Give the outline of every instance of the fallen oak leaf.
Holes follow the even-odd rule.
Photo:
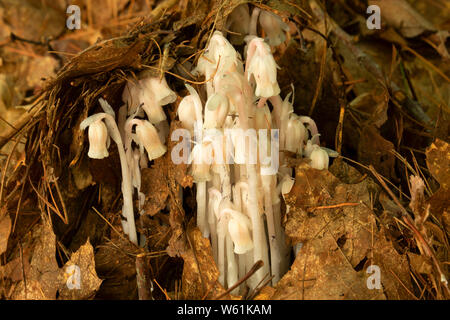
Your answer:
[[[68,300],[82,300],[92,298],[98,290],[102,282],[102,280],[98,278],[95,268],[95,262],[93,248],[88,239],[85,244],[80,247],[76,252],[72,254],[70,260],[61,269],[61,281],[59,289],[59,299]]]
[[[203,237],[200,231],[196,226],[188,229],[186,236],[191,238],[192,247],[186,250],[182,255],[184,263],[182,278],[182,288],[183,298],[189,300],[215,297],[225,292],[225,290],[218,281],[219,275],[219,271],[213,258],[211,246],[209,240]],[[230,299],[230,295],[226,295],[224,299]]]

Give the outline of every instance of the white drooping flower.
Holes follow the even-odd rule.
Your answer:
[[[310,156],[311,162],[311,167],[319,170],[328,169],[329,161],[329,157],[327,152],[323,149],[317,145],[313,145],[313,151],[312,151]]]
[[[148,121],[144,120],[133,120],[137,122],[135,141],[140,146],[141,154],[143,153],[144,147],[147,152],[149,161],[160,157],[167,151],[167,147],[163,144],[162,144],[157,131],[155,127]]]
[[[177,95],[169,88],[165,78],[160,79],[157,77],[148,77],[140,80],[136,82],[131,80],[127,82],[127,84],[122,95],[122,99],[128,106],[128,114],[134,114],[137,108],[141,105],[151,123],[156,124],[166,119],[166,116],[162,108],[162,106],[172,103],[176,100]]]
[[[107,148],[109,144],[108,142],[109,138],[107,128],[105,124],[102,119],[99,119],[89,125],[88,134],[89,142],[89,146],[88,157],[95,159],[102,159],[109,156]]]
[[[286,38],[285,32],[289,31],[289,26],[281,20],[281,18],[271,12],[262,10],[260,14],[259,19],[260,24],[266,34],[266,39],[271,46],[277,46],[284,42]]]
[[[285,140],[285,149],[290,152],[302,155],[303,147],[304,142],[308,136],[307,130],[297,115],[291,114],[287,122]]]
[[[147,115],[150,122],[153,123],[158,123],[166,119],[166,115],[162,109],[162,106],[172,103],[176,100],[177,96],[169,87],[164,77],[160,79],[156,77],[141,80],[144,88],[143,97],[143,108]]]
[[[253,249],[253,242],[251,238],[250,232],[247,224],[242,222],[240,219],[236,219],[233,215],[228,224],[228,230],[230,234],[232,240],[234,244],[234,252],[237,254],[243,254]]]
[[[178,107],[177,113],[183,127],[191,131],[195,129],[195,124],[196,122],[199,126],[202,122],[202,104],[200,98],[198,94],[194,88],[187,84],[186,83],[186,87],[190,93],[190,95],[185,96],[181,101]]]
[[[196,70],[193,72],[197,72],[203,75],[208,79],[212,76],[214,72],[219,73],[225,72],[234,67],[240,67],[241,63],[240,58],[238,53],[227,39],[223,35],[220,31],[215,31],[204,54],[200,58],[198,62]]]
[[[269,45],[261,38],[254,37],[248,44],[246,70],[248,80],[250,81],[253,75],[256,84],[255,96],[259,97],[269,98],[280,94],[280,89],[277,80],[277,66],[272,54],[271,53]]]

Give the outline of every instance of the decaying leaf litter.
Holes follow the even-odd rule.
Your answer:
[[[142,1],[124,1],[112,5],[106,0],[103,16],[90,8],[90,2],[78,1],[87,12],[85,33],[64,31],[64,0],[47,9],[30,1],[27,13],[48,24],[40,38],[29,26],[16,22],[20,10],[13,0],[0,5],[0,51],[0,106],[6,119],[1,118],[0,263],[0,295],[6,299],[309,299],[448,299],[449,174],[448,117],[450,90],[447,46],[449,6],[445,1],[434,1],[426,7],[419,1],[362,1],[350,0],[323,4],[319,1],[155,1],[149,9]],[[290,269],[274,287],[262,282],[256,289],[233,296],[218,282],[219,270],[214,260],[211,246],[196,227],[195,189],[187,165],[175,165],[169,158],[175,143],[169,141],[167,154],[142,171],[142,191],[145,195],[145,214],[137,218],[136,228],[146,239],[144,248],[134,245],[122,231],[120,212],[122,207],[120,164],[117,149],[110,147],[108,158],[96,161],[87,157],[87,139],[79,124],[88,116],[101,110],[97,100],[102,97],[118,112],[124,85],[142,70],[153,76],[164,76],[178,97],[175,102],[164,107],[170,123],[170,132],[180,127],[176,111],[181,99],[186,95],[185,82],[197,87],[208,79],[193,77],[189,70],[197,61],[215,29],[225,31],[227,16],[243,3],[278,14],[289,27],[286,41],[272,49],[279,68],[278,79],[283,96],[293,89],[295,113],[312,116],[320,129],[322,146],[336,150],[340,154],[327,170],[312,169],[307,161],[288,154],[288,162],[295,170],[295,184],[282,202],[283,222],[289,245],[301,245],[296,256],[292,253]],[[367,30],[365,10],[370,3],[381,7],[382,30]],[[367,268],[376,264],[381,270],[381,288],[369,290]],[[80,268],[81,290],[69,290],[68,279],[73,279],[75,265]]]

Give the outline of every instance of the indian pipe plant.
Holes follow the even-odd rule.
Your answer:
[[[257,261],[262,260],[265,265],[245,282],[253,290],[268,274],[272,279],[272,284],[276,284],[289,267],[290,249],[286,243],[281,221],[280,199],[291,190],[293,183],[293,170],[286,165],[284,152],[289,151],[299,157],[309,158],[311,167],[322,170],[328,168],[330,150],[320,147],[318,128],[310,117],[295,115],[290,92],[283,100],[277,80],[277,66],[270,47],[284,42],[287,27],[281,19],[272,13],[255,8],[251,14],[245,4],[240,6],[229,16],[227,26],[248,33],[244,38],[246,45],[242,56],[220,31],[215,31],[191,74],[204,76],[207,81],[198,92],[190,85],[185,84],[189,94],[182,99],[178,107],[177,114],[183,126],[194,138],[190,140],[192,149],[188,159],[192,176],[196,184],[197,225],[204,237],[210,239],[213,255],[220,272],[219,281],[225,288],[231,287],[248,272]],[[137,81],[129,80],[122,95],[124,106],[120,108],[117,121],[113,110],[105,100],[99,99],[104,112],[92,115],[81,123],[81,129],[88,128],[89,146],[89,157],[99,159],[107,157],[110,138],[118,145],[122,172],[123,216],[122,224],[124,231],[132,242],[139,244],[136,230],[132,195],[136,191],[141,215],[145,196],[140,191],[140,169],[148,166],[148,162],[165,154],[167,150],[165,143],[168,137],[167,119],[162,106],[174,102],[177,96],[169,87],[164,78],[147,77]],[[267,36],[265,40],[257,36],[258,22]],[[244,289],[242,285],[231,293],[237,294]],[[235,43],[236,37],[233,32],[230,36]],[[206,102],[202,103],[202,94]]]

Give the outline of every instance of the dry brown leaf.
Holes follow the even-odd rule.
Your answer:
[[[167,182],[167,160],[164,156],[155,160],[151,168],[145,168],[141,170],[141,175],[142,183],[141,192],[145,194],[146,198],[143,210],[144,210],[146,214],[153,216],[161,210],[165,208],[167,203],[167,198],[169,194],[169,188]]]
[[[420,255],[409,252],[407,254],[408,256],[411,268],[418,273],[430,275],[432,275],[432,270],[433,272],[432,266],[430,262],[424,255]]]
[[[450,148],[449,144],[442,140],[436,139],[426,151],[426,162],[431,174],[440,183],[440,188],[427,200],[427,204],[430,204],[430,211],[438,217],[442,216],[445,211],[447,211],[450,206],[450,198],[447,196],[450,189]]]
[[[430,171],[433,176],[439,183],[441,188],[448,190],[450,189],[450,145],[444,141],[437,138],[426,151],[426,157],[427,165]]]
[[[378,5],[380,8],[382,20],[383,21],[397,29],[405,37],[410,38],[415,37],[427,31],[435,31],[434,26],[421,15],[405,0],[370,0],[368,5]]]
[[[299,252],[290,270],[279,282],[276,287],[276,291],[271,299],[296,300],[317,300],[330,299],[334,300],[353,299],[385,299],[383,291],[375,289],[369,290],[367,284],[367,276],[364,270],[356,272],[339,247],[336,241],[330,232],[324,229],[316,238],[306,243]]]
[[[11,298],[20,300],[25,299],[56,299],[56,295],[59,284],[58,276],[60,271],[57,264],[55,255],[56,243],[56,238],[51,226],[45,222],[39,223],[33,229],[34,249],[31,250],[30,272],[26,276],[26,281],[21,281],[15,289]]]
[[[405,254],[401,255],[394,249],[392,242],[387,240],[383,231],[380,231],[374,239],[373,252],[370,256],[371,260],[371,264],[379,266],[381,270],[381,280],[386,297],[390,300],[397,300],[414,299],[413,291],[411,281],[409,264]]]
[[[48,6],[43,5],[43,3],[29,0],[25,1],[4,0],[0,4],[4,9],[4,21],[9,25],[11,32],[18,36],[28,40],[40,41],[43,39],[50,37],[55,38],[63,32],[66,26],[65,21],[65,15],[60,14],[58,11]]]
[[[61,275],[62,279],[59,291],[59,299],[80,300],[92,298],[98,290],[102,282],[102,280],[98,278],[95,268],[95,262],[93,248],[88,239],[85,244],[79,248],[76,252],[72,254],[70,259],[61,270],[62,270]],[[78,273],[81,278],[77,279]],[[79,281],[79,289],[77,281]]]
[[[369,208],[370,204],[369,181],[365,180],[357,184],[346,184],[341,182],[327,170],[315,170],[304,164],[297,167],[295,183],[291,191],[286,197],[286,202],[290,207],[285,227],[286,233],[293,243],[306,242],[314,239],[325,229],[332,233],[333,238],[340,243],[341,249],[354,268],[366,255],[371,245],[371,229],[374,222],[373,213]],[[337,206],[326,209],[313,209],[322,206]]]
[[[203,237],[197,226],[188,230],[187,236],[190,237],[193,248],[189,248],[182,256],[184,263],[182,278],[182,288],[183,298],[188,300],[195,299],[201,299],[203,298],[210,299],[222,294],[225,290],[218,281],[219,275],[219,271],[214,261],[211,246],[209,240]],[[226,299],[230,299],[230,295],[223,297]]]
[[[134,256],[140,252],[131,244],[129,240],[121,237],[114,233],[111,237],[111,243],[99,247],[95,254],[95,258],[96,270],[98,275],[104,280],[95,298],[102,299],[112,299],[119,300],[133,299],[137,298],[136,269]]]
[[[285,226],[287,235],[294,244],[300,242],[304,243],[290,270],[277,285],[273,299],[409,299],[413,297],[407,292],[412,290],[409,275],[409,266],[405,256],[398,254],[391,243],[386,240],[383,232],[379,232],[371,206],[371,202],[378,189],[369,178],[354,184],[345,184],[326,170],[316,170],[303,163],[296,170],[296,180],[291,191],[286,197],[286,203],[290,208]],[[367,280],[369,276],[366,272],[368,265],[380,266],[382,289],[368,289]],[[348,172],[350,176],[357,176],[355,172],[342,168],[346,166],[338,164],[330,169],[339,173],[343,180]],[[396,276],[407,289],[402,287]]]
[[[5,252],[7,248],[8,240],[11,230],[12,225],[10,217],[8,213],[7,212],[5,207],[1,207],[3,208],[0,208],[0,255],[1,255]]]
[[[367,92],[361,94],[348,104],[350,108],[360,112],[364,115],[368,115],[367,117],[369,122],[373,124],[378,128],[386,122],[388,118],[387,113],[389,98],[389,92],[384,88],[378,92],[374,90]]]
[[[43,222],[36,225],[32,230],[32,247],[23,250],[22,256],[10,261],[5,267],[6,274],[12,281],[17,282],[12,294],[11,298],[17,300],[27,299],[52,300],[56,299],[59,291],[60,298],[65,299],[86,299],[92,297],[99,288],[101,281],[96,275],[93,249],[89,242],[84,245],[76,252],[71,257],[70,261],[61,269],[58,267],[55,254],[56,244],[56,237],[51,226],[47,222]],[[77,280],[76,275],[76,269],[80,272],[80,289],[76,289]],[[69,265],[76,265],[78,268],[71,269],[72,275],[67,273]],[[74,281],[75,286],[70,289],[69,280]],[[31,262],[28,261],[31,255]]]
[[[394,169],[395,161],[395,156],[390,151],[394,149],[394,144],[381,136],[378,129],[370,124],[362,128],[358,146],[358,159],[361,163],[369,165],[370,164],[382,175],[388,178],[396,177]]]

